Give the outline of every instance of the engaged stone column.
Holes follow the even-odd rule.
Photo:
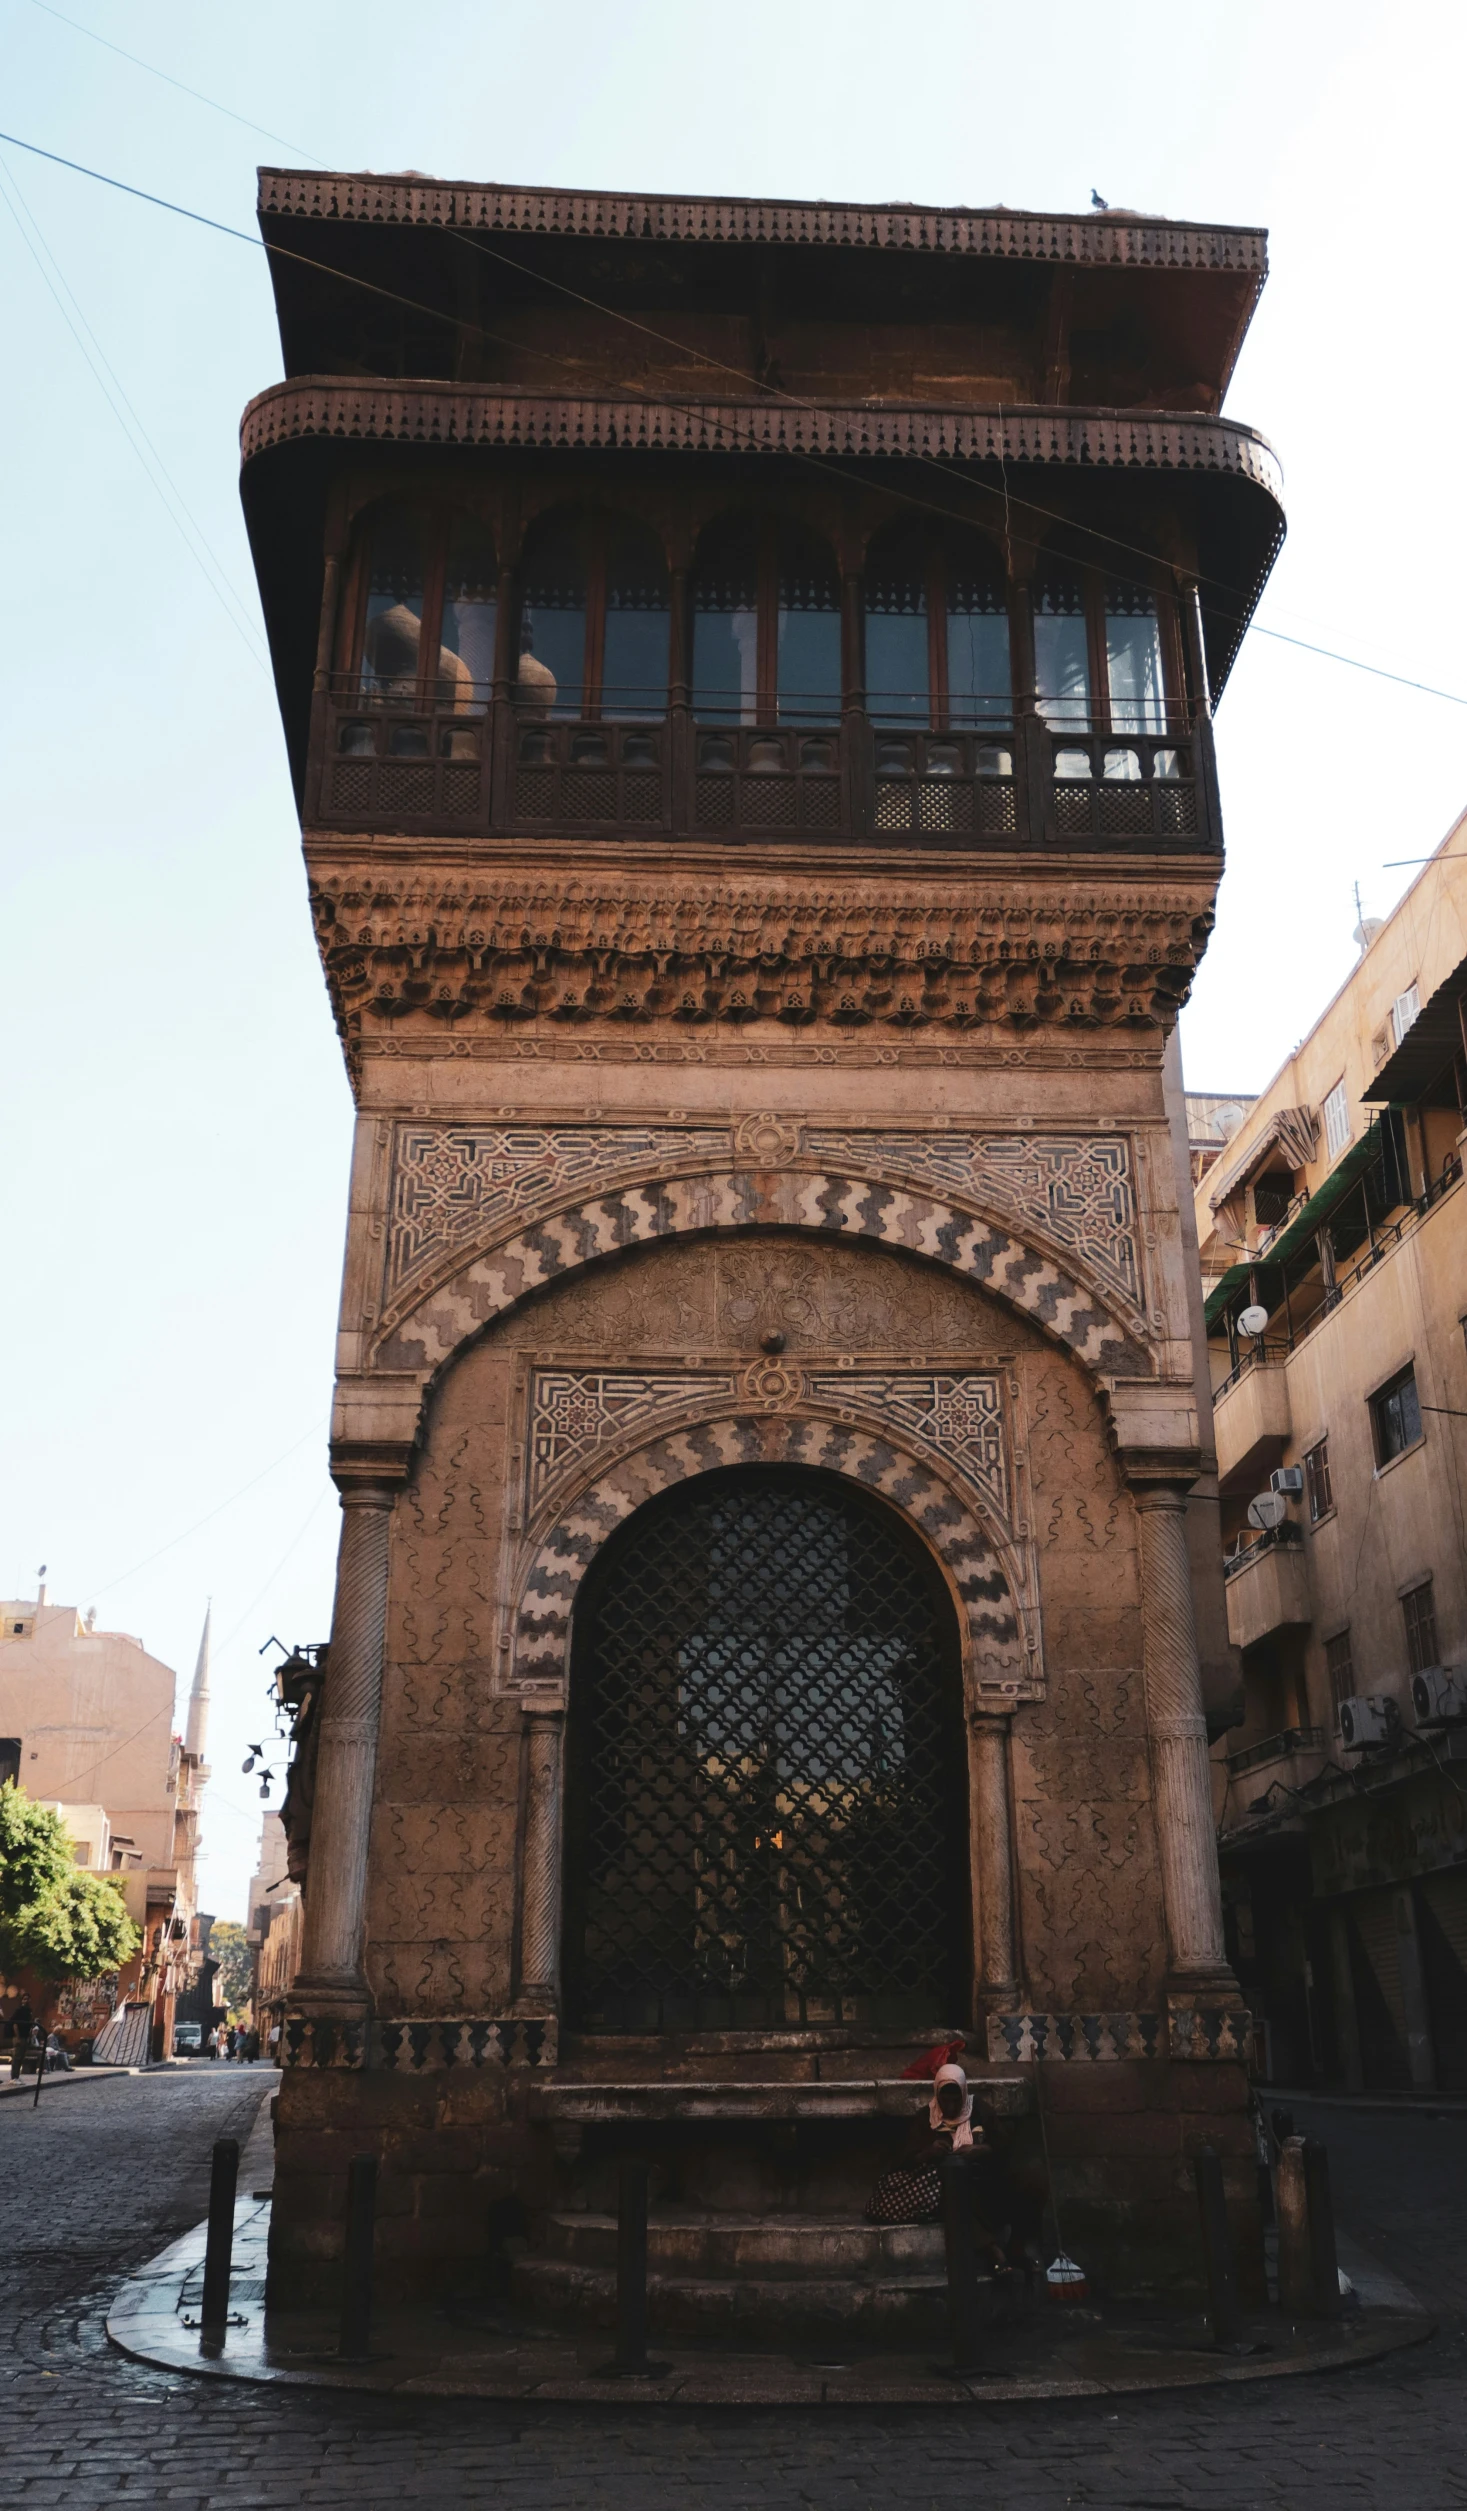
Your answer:
[[[1144,1674],[1165,1906],[1175,1977],[1232,1986],[1224,1950],[1221,1901],[1183,1490],[1166,1485],[1141,1488],[1134,1493],[1140,1532]]]
[[[318,1746],[307,1884],[302,1965],[295,1992],[307,2009],[361,2013],[369,2000],[362,1965],[368,1849],[381,1699],[387,1604],[390,1520],[396,1494],[390,1486],[366,1485],[344,1489],[335,1604]]]
[[[522,1852],[520,1946],[518,2002],[536,2011],[556,2011],[558,2002],[561,1916],[561,1845],[562,1823],[561,1753],[564,1711],[558,1703],[524,1704],[528,1760]]]
[[[985,2005],[1002,2008],[1017,1994],[1008,1776],[1009,1716],[975,1711],[969,1714],[969,1758],[975,1894],[974,1933],[980,1995]]]

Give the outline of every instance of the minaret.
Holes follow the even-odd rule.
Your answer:
[[[185,1739],[185,1751],[197,1766],[200,1780],[208,1774],[203,1767],[206,1751],[209,1703],[210,1640],[212,1603],[210,1599],[206,1612],[190,1694]]]

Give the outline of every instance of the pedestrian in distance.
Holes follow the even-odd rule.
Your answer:
[[[252,2027],[247,2033],[245,2041],[245,2060],[251,2064],[257,2062],[260,2054],[260,2036],[257,2029]]]
[[[226,2061],[231,2062],[235,2061],[240,2036],[235,2026],[231,2025],[226,2033]]]

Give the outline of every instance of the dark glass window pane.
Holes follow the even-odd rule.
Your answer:
[[[1422,1436],[1421,1411],[1413,1372],[1409,1371],[1374,1400],[1379,1459],[1383,1464],[1417,1442]]]
[[[751,521],[740,518],[709,529],[700,544],[693,589],[693,700],[696,713],[703,718],[754,722],[757,712],[758,622],[758,557],[756,529]]]
[[[519,683],[523,698],[558,716],[579,716],[583,710],[587,616],[588,570],[585,524],[568,518],[557,523],[535,543],[524,570],[521,611]]]
[[[1006,582],[996,553],[985,544],[954,535],[945,550],[948,713],[954,726],[1007,725],[1012,717],[1009,629]]]
[[[419,671],[424,582],[425,516],[411,509],[393,509],[380,516],[372,529],[362,669],[362,688],[389,694],[412,695]]]
[[[446,554],[439,672],[440,696],[452,696],[460,709],[487,705],[493,675],[497,606],[497,578],[494,545],[486,526],[471,517],[459,516],[451,527]]]
[[[781,532],[778,589],[777,654],[778,713],[781,720],[830,723],[839,719],[841,696],[841,589],[833,554],[816,538],[787,528]]]
[[[654,534],[641,525],[615,521],[608,527],[601,711],[608,717],[627,719],[662,715],[666,710],[670,619],[667,571],[663,551]]]
[[[1056,569],[1042,576],[1035,586],[1034,625],[1038,712],[1054,730],[1084,730],[1090,721],[1090,686],[1088,645],[1083,586],[1077,576]]]
[[[865,675],[868,711],[873,721],[881,725],[926,724],[930,719],[928,606],[926,545],[921,531],[906,527],[881,536],[868,555],[865,580]]]
[[[1155,595],[1142,586],[1110,581],[1105,590],[1105,625],[1108,685],[1113,729],[1122,732],[1160,734],[1166,729],[1160,629]]]

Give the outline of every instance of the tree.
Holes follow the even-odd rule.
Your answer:
[[[209,1955],[220,1963],[215,1984],[215,2003],[236,2014],[243,2009],[250,1995],[252,1971],[251,1956],[244,1927],[236,1922],[223,1920],[215,1922],[210,1934]]]
[[[77,1869],[70,1838],[60,1816],[36,1802],[11,1781],[0,1787],[0,1965],[7,1969],[27,1968],[47,1979],[93,1979],[119,1969],[138,1949],[141,1934],[128,1914],[119,1883]]]

